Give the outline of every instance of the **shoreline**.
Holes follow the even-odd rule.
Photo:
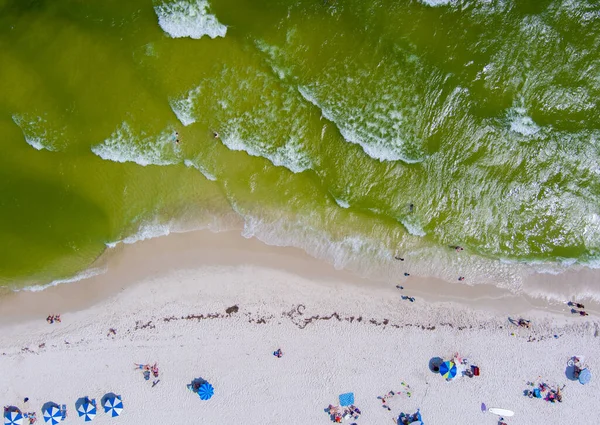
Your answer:
[[[405,287],[404,294],[429,303],[456,303],[467,306],[475,310],[487,310],[493,313],[506,315],[529,313],[534,315],[549,314],[558,317],[572,317],[566,304],[548,301],[542,298],[533,298],[524,294],[514,294],[507,290],[487,284],[472,285],[461,283],[452,283],[434,277],[418,276],[398,276],[397,282],[388,282],[359,276],[349,270],[338,270],[324,260],[314,258],[299,248],[267,245],[255,238],[245,238],[236,230],[214,232],[207,229],[187,232],[175,233],[130,244],[121,244],[109,249],[87,270],[103,270],[102,273],[76,281],[62,283],[39,291],[22,290],[8,293],[0,298],[0,323],[11,323],[42,317],[52,313],[77,311],[91,307],[146,279],[161,277],[179,270],[195,269],[206,266],[236,266],[249,265],[291,273],[305,278],[323,281],[337,281],[371,290],[385,291],[392,297],[399,296],[395,285],[400,284]],[[538,285],[546,287],[565,287],[565,281],[574,282],[591,281],[600,276],[600,270],[583,269],[567,271],[558,275],[540,274],[531,276],[523,285]],[[594,315],[600,313],[600,304],[586,302],[586,310]]]
[[[109,260],[107,273],[75,285],[86,298],[69,297],[71,283],[35,293],[16,293],[12,303],[2,305],[3,318],[16,318],[3,309],[8,306],[14,311],[28,298],[51,301],[62,311],[33,311],[17,320],[0,323],[0,373],[7,385],[0,387],[0,402],[40,413],[40,407],[49,400],[68,405],[69,416],[64,425],[82,421],[74,412],[74,402],[83,395],[99,399],[109,391],[122,395],[125,408],[121,421],[133,425],[189,421],[192,416],[198,424],[238,424],[242,411],[246,425],[280,425],[284,423],[331,424],[323,410],[341,394],[352,391],[362,412],[357,424],[388,423],[401,412],[421,411],[425,424],[496,424],[498,417],[481,411],[480,406],[511,408],[515,413],[507,424],[568,423],[574,416],[581,425],[595,425],[596,396],[600,383],[596,376],[585,386],[565,376],[568,358],[581,354],[594,374],[600,358],[599,325],[593,316],[584,320],[549,311],[533,310],[526,302],[515,307],[515,300],[470,292],[465,301],[434,293],[418,296],[410,278],[403,293],[417,297],[415,303],[404,302],[393,284],[366,280],[328,266],[295,250],[268,247],[255,240],[238,241],[239,234],[182,234],[126,247]],[[429,369],[429,361],[435,357],[448,358],[457,352],[481,369],[481,377],[462,377],[450,383]],[[544,381],[553,387],[565,385],[561,405],[522,396],[529,380]],[[215,387],[215,396],[205,403],[186,389],[186,384],[200,376]],[[143,378],[133,363],[159,363],[161,381],[154,387]],[[506,308],[525,311],[533,322],[530,330],[509,324]],[[401,382],[409,383],[413,396],[391,399],[389,412],[376,397],[401,389]],[[62,313],[62,322],[49,325],[44,320],[48,313]],[[101,425],[115,422],[101,412],[94,421]],[[280,360],[271,354],[280,347],[284,354]],[[110,281],[111,288],[102,287],[103,280]],[[28,406],[18,402],[28,396]],[[198,237],[206,243],[198,247]],[[443,281],[440,287],[452,287]]]

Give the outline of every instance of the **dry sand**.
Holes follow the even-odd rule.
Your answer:
[[[66,424],[83,422],[75,414],[74,403],[81,396],[100,398],[109,391],[122,395],[125,407],[122,417],[113,419],[100,412],[94,423],[153,424],[331,424],[324,410],[342,392],[353,391],[362,414],[356,424],[390,424],[401,411],[413,412],[420,407],[426,425],[497,424],[497,416],[481,412],[481,404],[515,410],[515,416],[506,420],[507,424],[597,424],[600,416],[599,378],[584,386],[565,377],[566,361],[573,355],[583,355],[594,374],[600,357],[599,327],[594,315],[584,319],[568,316],[566,306],[532,305],[532,301],[488,287],[473,287],[409,278],[402,293],[389,283],[367,281],[333,269],[292,249],[266,247],[254,240],[244,240],[234,235],[200,232],[172,236],[125,247],[98,266],[109,268],[105,275],[35,293],[20,292],[0,299],[0,403],[16,405],[41,414],[40,408],[47,400],[67,405],[70,412]],[[448,383],[428,368],[432,357],[448,358],[456,351],[481,368],[481,377],[463,377]],[[552,386],[564,385],[564,401],[556,404],[522,396],[528,381],[540,377]],[[203,402],[186,389],[186,384],[200,376],[215,385],[215,397]],[[134,362],[158,362],[161,372],[160,381],[154,388],[134,368]],[[397,397],[390,402],[391,411],[382,408],[377,396],[400,389],[403,381],[412,387],[412,397]],[[520,329],[508,323],[508,316],[533,318],[533,329]],[[62,312],[62,323],[50,325],[44,321],[47,313]],[[400,299],[401,293],[417,297],[414,304]],[[280,360],[271,355],[279,346],[285,354]],[[20,405],[25,396],[29,397],[28,407]]]

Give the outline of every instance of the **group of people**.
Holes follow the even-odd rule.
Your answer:
[[[552,388],[546,383],[542,382],[538,385],[532,382],[527,383],[534,388],[526,391],[526,395],[530,398],[541,398],[552,403],[558,402],[562,402],[562,395],[561,390],[565,387],[561,388]]]
[[[341,423],[345,419],[352,419],[357,420],[361,414],[360,409],[353,405],[345,406],[346,407],[335,406],[330,404],[326,410],[329,415],[331,420],[336,423]],[[350,425],[355,425],[354,423]]]
[[[19,412],[22,414],[23,418],[28,420],[29,425],[36,423],[37,419],[36,412],[29,412],[23,413],[18,409],[13,406],[4,406],[4,414],[5,418],[8,412],[15,411]]]
[[[569,306],[574,307],[581,309],[582,310],[577,310],[574,308],[571,309],[571,313],[574,314],[578,314],[581,316],[588,316],[589,314],[583,310],[585,307],[583,304],[570,301],[568,303]]]
[[[49,315],[46,320],[49,324],[53,324],[55,322],[61,323],[61,319],[60,314],[56,314],[54,315]]]
[[[404,425],[409,425],[415,422],[417,422],[421,423],[421,416],[419,411],[417,409],[417,413],[411,414],[401,413],[398,418],[398,423]]]
[[[143,375],[144,379],[149,381],[150,379],[150,375],[151,373],[153,377],[158,378],[159,374],[159,370],[156,362],[152,365],[148,364],[139,364],[135,363],[137,369],[141,370]],[[160,381],[159,379],[153,381],[152,386],[153,387],[157,385]]]
[[[409,385],[402,381],[402,390],[398,391],[390,391],[383,396],[376,397],[382,401],[382,407],[390,411],[392,411],[388,404],[388,400],[396,396],[401,395],[405,395],[408,397],[412,397],[412,391]]]

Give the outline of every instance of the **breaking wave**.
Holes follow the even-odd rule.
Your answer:
[[[205,35],[211,38],[221,37],[225,37],[227,31],[227,27],[219,22],[217,18],[210,12],[210,6],[207,0],[199,0],[193,1],[179,0],[172,2],[166,2],[159,5],[155,6],[155,11],[158,17],[158,23],[163,30],[173,38],[189,37],[195,39],[199,39]]]
[[[103,159],[122,163],[129,162],[133,162],[141,166],[154,165],[167,165],[180,163],[179,154],[179,150],[175,143],[176,136],[174,130],[168,129],[155,136],[146,136],[142,134],[136,134],[127,122],[123,122],[117,130],[107,139],[102,143],[96,145],[91,148],[92,152]]]

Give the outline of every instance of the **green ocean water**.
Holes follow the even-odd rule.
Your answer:
[[[596,267],[600,253],[600,4],[590,0],[472,1],[418,0],[211,0],[148,1],[0,0],[0,284],[17,287],[63,279],[83,271],[109,247],[188,228],[243,226],[242,232],[271,244],[297,246],[342,268],[398,273],[397,254],[411,261],[411,272],[431,274],[450,279],[459,274],[483,281],[487,277],[517,282],[511,263],[552,270],[580,264]],[[464,246],[459,260],[451,246]]]

